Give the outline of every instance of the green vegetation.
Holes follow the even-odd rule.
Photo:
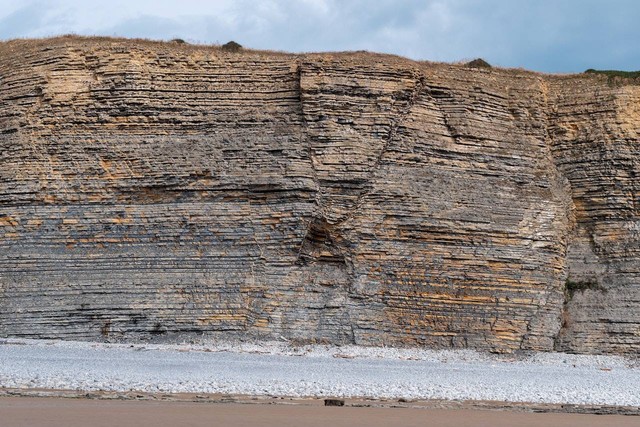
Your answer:
[[[229,42],[221,46],[221,49],[225,51],[232,52],[237,52],[241,50],[242,46],[238,43],[234,41],[229,41]]]
[[[465,64],[466,66],[474,68],[492,68],[492,67],[488,62],[481,58],[477,58]]]
[[[633,79],[640,78],[640,71],[631,71],[609,70],[602,70],[588,69],[583,73],[590,74],[599,74],[604,75],[610,78],[615,78],[617,77],[622,78]]]
[[[601,70],[589,69],[584,72],[584,74],[590,74],[606,76],[608,85],[611,87],[617,87],[630,84],[635,85],[640,85],[640,71],[631,71],[609,70]]]
[[[184,44],[186,43],[185,40],[184,40],[180,38],[175,38],[171,40],[171,42],[179,44]]]
[[[589,290],[600,291],[604,293],[606,292],[606,288],[602,287],[595,278],[589,279],[584,280],[574,281],[568,278],[565,284],[565,292],[567,296],[567,300],[571,300],[576,292],[584,292],[585,290]]]

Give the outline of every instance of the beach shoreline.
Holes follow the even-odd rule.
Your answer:
[[[89,392],[73,390],[49,389],[20,389],[0,388],[0,399],[13,398],[40,399],[56,399],[110,401],[168,402],[203,404],[267,405],[324,406],[324,401],[333,399],[343,401],[345,407],[390,408],[419,409],[491,411],[502,411],[532,413],[563,413],[572,414],[640,416],[640,407],[626,406],[559,404],[524,402],[465,400],[445,400],[441,399],[419,400],[396,399],[352,398],[332,397],[328,396],[320,397],[309,396],[303,397],[256,395],[184,393],[150,393],[142,391],[115,392],[111,391],[93,391]]]
[[[556,427],[598,427],[603,426],[631,427],[637,425],[638,417],[619,415],[604,415],[503,410],[489,410],[415,407],[364,407],[360,406],[324,407],[318,400],[305,403],[275,403],[265,401],[259,404],[172,401],[69,399],[54,397],[5,397],[0,397],[0,411],[4,425],[15,427],[78,427],[90,424],[95,427],[118,425],[120,427],[147,425],[166,427],[178,425],[239,427],[257,425],[264,427],[284,427],[291,426],[324,427],[358,426],[379,427],[393,425],[413,426],[436,425],[442,427],[504,427],[516,425],[524,427],[534,427],[552,425]]]

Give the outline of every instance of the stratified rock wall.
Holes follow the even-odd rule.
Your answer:
[[[375,54],[292,55],[249,51],[232,53],[213,48],[125,40],[63,38],[40,41],[17,41],[0,44],[0,335],[76,339],[173,339],[195,335],[398,346],[467,347],[496,351],[523,349],[634,353],[640,346],[640,258],[637,174],[639,170],[640,92],[636,86],[612,85],[596,77],[554,77],[519,71],[478,69],[411,61]]]
[[[580,289],[576,291],[568,290],[562,331],[558,338],[558,349],[573,352],[640,353],[640,86],[622,86],[609,82],[595,83],[591,78],[557,78],[552,84],[553,94],[552,126],[554,159],[560,171],[570,182],[577,223],[573,231],[567,254],[567,284]]]

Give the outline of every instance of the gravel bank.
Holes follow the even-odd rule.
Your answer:
[[[640,406],[640,367],[637,361],[614,356],[582,356],[557,353],[500,356],[470,351],[435,351],[429,350],[317,346],[291,347],[282,343],[253,344],[139,345],[5,339],[0,341],[0,387],[67,389],[89,391],[135,391],[170,393],[218,393],[287,396],[329,396],[418,399],[487,400],[514,402],[558,403],[628,406]]]

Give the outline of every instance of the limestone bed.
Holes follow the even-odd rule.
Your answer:
[[[361,345],[471,348],[492,351],[543,350],[634,355],[640,351],[640,222],[638,197],[640,186],[640,86],[593,75],[550,76],[520,70],[478,69],[366,53],[288,54],[103,38],[64,37],[44,40],[18,40],[0,43],[0,336],[86,340],[129,340],[214,335],[221,339],[244,338]]]

